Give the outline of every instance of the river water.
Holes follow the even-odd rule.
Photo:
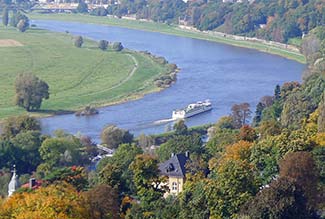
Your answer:
[[[146,50],[156,55],[163,56],[171,63],[176,63],[181,70],[178,75],[178,80],[173,86],[161,92],[147,95],[141,99],[117,105],[101,108],[98,115],[87,117],[77,117],[72,114],[57,116],[41,119],[42,128],[44,132],[49,134],[59,128],[73,134],[80,133],[88,135],[98,142],[102,128],[109,124],[114,124],[137,135],[141,133],[151,134],[164,132],[172,124],[155,122],[171,118],[172,110],[186,106],[190,103],[206,99],[210,99],[214,107],[212,111],[195,116],[186,120],[187,126],[193,126],[216,122],[221,116],[229,114],[231,106],[236,103],[248,102],[253,112],[260,98],[265,95],[272,95],[276,84],[282,84],[287,81],[300,81],[304,65],[281,57],[264,53],[250,49],[241,48],[207,41],[143,31],[117,27],[69,22],[37,20],[31,22],[41,28],[59,32],[69,31],[73,35],[81,35],[96,40],[120,41],[126,47],[133,50]]]

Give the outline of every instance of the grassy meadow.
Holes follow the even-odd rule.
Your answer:
[[[0,99],[0,119],[13,115],[21,114],[25,113],[24,109],[18,107],[14,105],[15,89],[15,79],[18,74],[27,72],[32,73],[48,83],[50,88],[50,100],[44,100],[39,114],[45,115],[77,110],[87,105],[98,106],[102,106],[136,98],[144,94],[157,90],[152,81],[159,75],[169,71],[167,66],[159,64],[153,60],[150,56],[127,50],[120,52],[110,51],[102,51],[97,47],[97,42],[85,39],[82,48],[76,48],[73,44],[74,38],[71,34],[55,33],[38,29],[31,29],[23,33],[18,32],[16,29],[0,26],[0,41],[4,42],[6,39],[14,40],[23,46],[8,46],[0,45],[0,88],[1,92]]]
[[[302,63],[306,62],[305,58],[302,54],[281,49],[273,46],[269,46],[261,43],[256,42],[240,41],[228,38],[218,36],[214,36],[204,33],[181,29],[177,26],[160,23],[149,22],[145,21],[131,20],[121,19],[110,17],[102,17],[79,14],[41,14],[34,13],[27,15],[33,19],[46,19],[66,21],[70,21],[88,23],[101,24],[113,26],[117,26],[135,29],[139,29],[149,31],[158,32],[166,34],[174,35],[192,38],[212,41],[246,48],[250,48],[288,58],[296,61]]]

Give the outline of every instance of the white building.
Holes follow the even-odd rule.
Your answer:
[[[14,164],[14,168],[12,177],[10,183],[9,181],[8,190],[8,197],[10,197],[20,186],[19,180],[18,179],[18,175],[16,173],[16,169]]]

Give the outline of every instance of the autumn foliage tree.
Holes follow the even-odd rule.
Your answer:
[[[101,184],[84,193],[85,195],[86,201],[89,207],[90,211],[90,218],[93,219],[119,219],[119,196],[117,191],[111,187],[107,185],[103,184]]]
[[[250,105],[247,103],[242,103],[240,104],[234,104],[231,109],[232,113],[231,112],[231,116],[233,120],[234,127],[238,129],[242,126],[246,124],[247,124],[248,120],[251,116],[251,114]]]
[[[319,172],[317,168],[316,164],[311,153],[309,152],[292,152],[288,153],[280,163],[280,177],[286,177],[292,179],[295,183],[301,187],[304,194],[306,198],[308,198],[309,205],[312,206],[315,204],[315,200],[317,195],[317,187],[319,176]]]
[[[74,219],[90,219],[89,213],[89,209],[85,205],[85,199],[71,186],[67,184],[55,184],[47,187],[43,187],[38,189],[31,192],[16,193],[3,203],[0,207],[0,218],[5,219],[51,219],[55,218]]]

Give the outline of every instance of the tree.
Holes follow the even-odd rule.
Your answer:
[[[315,206],[315,201],[317,194],[317,186],[319,178],[319,173],[315,162],[311,153],[309,152],[291,152],[286,155],[280,162],[280,177],[286,177],[292,179],[296,184],[300,186],[305,196],[308,200],[309,206]]]
[[[322,97],[322,99],[319,105],[319,115],[317,123],[318,123],[318,132],[325,132],[325,94],[323,94]]]
[[[10,20],[10,25],[14,27],[17,27],[18,23],[22,20],[26,21],[25,22],[25,24],[24,25],[28,27],[29,27],[29,20],[27,16],[19,12],[14,12]]]
[[[21,174],[24,173],[31,173],[31,172],[36,170],[37,166],[41,163],[41,158],[39,153],[39,149],[41,145],[42,141],[41,133],[38,131],[25,131],[27,132],[22,132],[18,134],[13,138],[12,137],[11,141],[15,147],[20,151],[18,156],[18,153],[17,155],[17,159],[20,162],[16,164],[18,165],[19,163],[19,167],[17,167],[17,169]]]
[[[98,185],[85,193],[86,201],[89,206],[90,212],[90,218],[93,219],[119,219],[119,196],[117,191],[111,187],[107,185],[101,184],[102,185]]]
[[[253,128],[248,125],[243,125],[240,129],[239,136],[238,134],[239,140],[242,140],[251,142],[255,141],[258,137],[256,132],[254,128]]]
[[[74,166],[70,167],[63,167],[57,168],[48,173],[43,179],[45,182],[45,184],[63,183],[63,182],[67,183],[71,185],[78,191],[86,190],[88,186],[87,174],[85,168],[83,167],[78,166]]]
[[[31,192],[16,193],[13,195],[0,206],[0,218],[5,219],[19,218],[38,219],[40,218],[45,219],[61,218],[72,219],[90,219],[89,213],[89,209],[84,206],[85,201],[83,197],[71,186],[67,184],[56,184],[46,187],[42,187]]]
[[[107,50],[108,46],[108,41],[104,40],[100,40],[98,46],[100,49],[104,51]]]
[[[280,85],[277,84],[274,91],[274,97],[276,101],[279,100],[280,100],[281,96],[281,92]]]
[[[245,203],[253,196],[257,193],[259,186],[256,173],[253,166],[246,161],[238,160],[234,160],[232,159],[222,163],[222,165],[216,165],[209,161],[212,172],[212,175],[206,184],[206,191],[209,209],[211,218],[237,218],[236,215],[239,211],[241,205]]]
[[[318,168],[320,180],[321,184],[325,185],[325,147],[319,146],[321,147],[315,147],[312,152],[313,156],[313,157]]]
[[[161,145],[160,146],[157,151],[156,151],[160,161],[164,161],[170,158],[171,154],[182,153],[188,152],[193,153],[199,153],[197,154],[203,153],[204,149],[202,146],[202,143],[201,136],[197,134],[193,134],[195,135],[177,135],[170,139],[165,143]]]
[[[39,149],[39,150],[41,157],[44,161],[47,166],[47,168],[45,168],[45,171],[48,171],[55,167],[64,166],[68,166],[81,164],[83,160],[81,155],[80,153],[81,145],[79,141],[75,138],[70,137],[68,138],[48,138],[44,141]]]
[[[231,117],[233,118],[234,123],[234,127],[239,129],[242,126],[246,124],[247,124],[248,120],[250,117],[251,116],[251,112],[249,108],[251,106],[247,103],[242,103],[240,104],[234,104],[231,109],[232,111]]]
[[[135,184],[137,193],[139,197],[141,202],[141,206],[148,211],[150,211],[155,208],[154,202],[162,198],[165,192],[165,188],[166,187],[162,186],[165,180],[159,174],[158,164],[158,160],[150,155],[144,154],[140,154],[142,155],[137,155],[135,159],[131,164],[129,168],[133,171],[133,180]]]
[[[179,135],[183,135],[187,134],[187,127],[184,120],[180,119],[182,120],[179,120],[174,124],[173,129],[175,132],[175,134]]]
[[[83,42],[83,37],[81,36],[77,36],[76,38],[75,36],[74,44],[77,48],[81,48],[83,44],[84,40]]]
[[[118,147],[113,156],[108,158],[102,159],[97,167],[97,171],[99,174],[99,182],[104,183],[116,189],[120,192],[128,192],[134,190],[134,184],[132,178],[132,172],[128,168],[133,161],[137,155],[142,153],[142,150],[134,144],[123,144]]]
[[[262,119],[262,113],[265,107],[263,103],[259,102],[256,107],[255,115],[253,119],[253,125],[254,127],[258,126]]]
[[[41,80],[37,77],[31,74],[20,74],[16,79],[15,85],[16,91],[16,105],[17,105],[26,109],[27,111],[36,110],[40,109],[43,99],[49,99],[49,87],[47,83]]]
[[[85,2],[81,0],[78,5],[77,7],[77,11],[80,13],[87,13],[88,11],[88,6]]]
[[[241,211],[241,216],[245,215],[253,219],[262,219],[277,218],[281,219],[292,218],[302,219],[307,218],[312,218],[307,208],[307,201],[300,187],[296,185],[294,181],[285,177],[281,177],[271,182],[268,188],[264,188],[257,194],[253,200],[249,200],[243,207]]]
[[[24,32],[28,29],[29,25],[28,21],[24,19],[22,19],[18,22],[17,27],[20,32]]]
[[[17,135],[22,132],[33,131],[41,131],[40,123],[39,122],[36,118],[26,115],[21,115],[23,116],[11,117],[7,118],[2,125],[2,138],[7,139],[13,138]]]
[[[2,22],[4,26],[8,26],[9,18],[9,12],[7,7],[6,7],[3,9]]]
[[[133,140],[133,135],[129,133],[129,131],[122,129],[119,128],[114,125],[110,125],[106,127],[105,127],[102,132],[101,135],[101,139],[103,144],[104,144],[109,148],[114,149],[118,148],[119,145],[125,143],[131,143]]]
[[[121,51],[123,48],[123,46],[121,42],[114,42],[112,46],[112,49],[115,51]]]

